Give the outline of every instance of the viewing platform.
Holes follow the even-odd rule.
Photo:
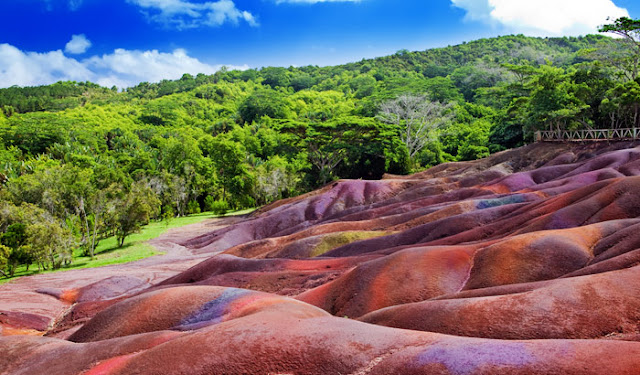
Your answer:
[[[578,130],[568,131],[570,130],[552,131],[548,130],[544,131],[535,131],[534,136],[536,142],[571,142],[594,141],[630,140],[636,140],[640,138],[640,128],[621,128],[619,129],[604,129]]]

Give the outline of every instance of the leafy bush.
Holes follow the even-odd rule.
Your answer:
[[[188,202],[187,207],[187,214],[196,214],[201,212],[200,206],[197,201],[193,200],[192,200]]]
[[[217,200],[212,203],[211,207],[211,211],[216,215],[222,215],[226,214],[229,209],[229,204],[225,201]]]
[[[215,200],[212,195],[208,195],[204,200],[204,211],[213,211]]]

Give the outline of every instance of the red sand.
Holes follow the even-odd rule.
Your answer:
[[[125,265],[33,276],[0,287],[0,374],[251,374],[255,373],[336,374],[637,374],[640,363],[640,151],[628,142],[604,145],[536,144],[473,162],[443,164],[413,176],[386,176],[382,181],[339,181],[304,196],[277,202],[244,219],[230,219],[175,230],[153,242],[168,254]]]

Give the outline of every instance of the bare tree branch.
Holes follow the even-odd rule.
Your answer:
[[[385,102],[381,105],[378,117],[380,121],[398,126],[402,130],[401,139],[408,149],[410,158],[413,159],[434,137],[435,130],[444,126],[453,118],[454,114],[451,109],[453,105],[451,103],[445,104],[435,101],[429,101],[425,96],[408,94],[404,94],[392,100]]]

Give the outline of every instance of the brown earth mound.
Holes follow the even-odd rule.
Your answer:
[[[112,268],[113,274],[66,286],[48,276],[12,287],[24,294],[29,284],[40,301],[49,301],[55,308],[13,301],[1,314],[0,374],[250,374],[261,373],[330,374],[636,374],[640,365],[640,148],[629,142],[597,145],[538,144],[501,153],[479,161],[444,164],[411,176],[386,176],[382,181],[339,181],[304,196],[277,202],[226,226],[158,241],[157,245],[179,250],[172,258],[159,258],[154,264],[178,270],[161,278],[121,272],[125,266]],[[10,301],[11,284],[0,287],[0,301]],[[52,337],[26,336],[40,332]]]

